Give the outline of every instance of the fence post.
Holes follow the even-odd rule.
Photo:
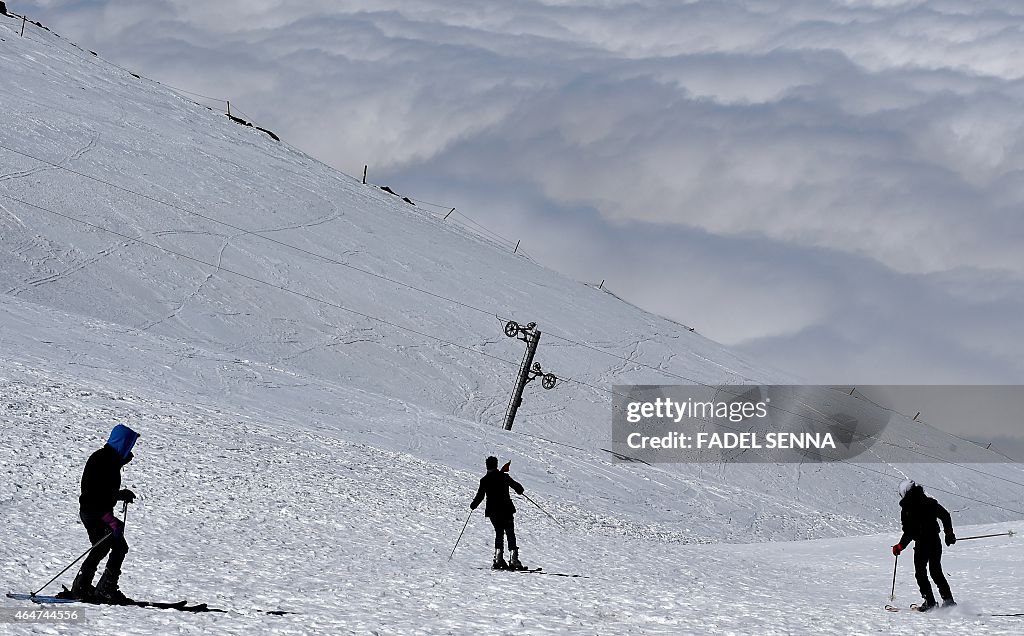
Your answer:
[[[442,220],[446,220],[456,209],[454,206],[445,216]]]
[[[522,240],[517,240],[517,242],[515,246],[514,251],[513,253],[516,254],[521,241]]]
[[[231,117],[230,102],[230,100],[226,100],[227,114],[228,117]]]
[[[20,36],[23,37],[24,35],[27,19],[27,18],[24,14],[23,17],[23,23],[21,29]]]
[[[368,165],[364,165],[364,169],[363,173],[362,182],[364,184],[366,184]]]

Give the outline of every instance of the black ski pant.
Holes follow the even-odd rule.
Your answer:
[[[100,562],[110,553],[106,567],[115,582],[120,575],[122,565],[129,549],[128,545],[123,536],[110,536],[88,554],[83,563],[80,571],[86,580],[91,583]],[[102,514],[80,511],[80,518],[88,534],[90,543],[94,545],[108,535],[111,531],[110,527],[102,520]]]
[[[514,525],[514,515],[499,517],[490,517],[490,519],[495,531],[495,549],[503,549],[504,545],[504,536],[508,537],[508,545],[510,550],[516,550],[517,548]]]
[[[952,600],[952,594],[948,583],[943,572],[941,563],[942,545],[937,535],[934,540],[924,541],[915,541],[914,561],[915,567],[915,574],[922,597],[927,602],[935,603],[935,598],[929,580],[929,572],[938,589],[940,596],[943,600]]]

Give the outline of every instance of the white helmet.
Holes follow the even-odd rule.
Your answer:
[[[906,496],[910,489],[918,485],[912,480],[907,479],[907,480],[902,481],[899,487],[899,494],[901,498]]]

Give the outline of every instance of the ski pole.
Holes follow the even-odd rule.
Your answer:
[[[453,558],[455,551],[465,531],[468,526],[469,521],[475,511],[473,508],[467,518],[463,528],[458,537],[454,547],[448,560],[449,561]]]
[[[559,528],[564,530],[563,526],[559,523],[557,519],[545,510],[538,504],[534,500],[524,493],[521,494],[525,498],[536,507],[543,513],[549,517]]]
[[[103,543],[113,535],[113,533],[109,532],[102,538],[84,552],[71,563],[37,590],[31,593],[30,596],[34,597],[54,581],[76,564],[93,550]]]
[[[980,535],[973,536],[960,538],[957,538],[957,542],[969,540],[988,538],[995,537],[1003,536],[1007,536],[1011,537],[1015,535],[1015,531],[1011,530],[1006,532],[1000,533]]]
[[[892,588],[890,599],[890,603],[894,601],[895,588],[897,571],[898,562],[899,554],[895,555],[894,568]]]
[[[123,501],[122,514],[123,519],[122,520],[122,533],[127,524],[127,518],[128,500]]]

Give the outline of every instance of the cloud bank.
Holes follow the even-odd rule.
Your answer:
[[[1018,334],[1024,309],[1024,65],[1024,4],[1009,0],[612,0],[493,3],[446,1],[227,0],[215,1],[46,0],[13,5],[116,61],[163,81],[209,95],[223,96],[300,148],[354,175],[369,163],[371,178],[423,199],[449,203],[522,243],[539,260],[584,280],[601,281],[626,298],[818,383],[1023,383],[1024,343]]]

